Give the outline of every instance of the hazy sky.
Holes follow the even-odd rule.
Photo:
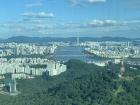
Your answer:
[[[107,36],[111,36],[134,37],[140,37],[140,0],[0,0],[0,36],[1,38],[5,38],[13,36],[37,36],[42,37],[46,36],[59,37],[80,36],[91,36],[96,37]]]

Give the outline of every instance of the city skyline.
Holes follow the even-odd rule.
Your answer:
[[[103,36],[120,37],[139,38],[140,36],[140,9],[139,4],[140,6],[140,1],[138,0],[132,0],[134,1],[126,0],[58,0],[25,0],[21,1],[17,0],[2,0],[0,6],[0,11],[1,15],[0,20],[0,38],[6,38],[14,36],[19,36],[42,37],[70,37],[78,35],[79,35],[79,37],[85,36],[83,37],[105,37]]]

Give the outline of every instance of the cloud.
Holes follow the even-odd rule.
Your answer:
[[[140,8],[140,0],[121,0],[124,5],[125,6],[129,9],[139,10]]]
[[[79,2],[78,0],[69,0],[69,3],[73,6],[77,5]]]
[[[37,13],[23,13],[22,16],[30,18],[50,18],[54,17],[54,14],[52,13],[41,12]]]
[[[133,20],[129,21],[125,21],[122,23],[127,24],[140,24],[140,20]]]
[[[105,3],[107,1],[105,0],[88,0],[89,3]]]
[[[0,23],[0,35],[14,35],[12,34],[21,35],[29,35],[33,36],[36,35],[42,36],[46,35],[51,36],[62,36],[64,37],[66,35],[72,36],[76,33],[78,33],[82,36],[89,35],[102,35],[100,36],[106,35],[104,36],[113,35],[120,35],[124,34],[129,36],[130,34],[134,33],[135,36],[140,34],[138,34],[138,33],[140,29],[140,20],[133,20],[127,21],[129,20],[124,21],[110,20],[104,20],[94,19],[90,21],[76,22],[70,21],[66,22],[65,20],[63,21],[59,21],[55,22],[51,21],[46,21],[48,20],[40,18],[38,19],[34,19],[30,18],[32,19],[26,21],[24,20],[16,22],[14,22]]]
[[[114,26],[120,24],[115,20],[100,20],[94,19],[96,20],[92,20],[92,21],[88,23],[88,25],[93,27],[97,27],[110,26]]]
[[[107,1],[105,0],[68,0],[69,2],[72,6],[80,5],[84,6],[82,5],[94,4],[101,3],[105,3]]]
[[[37,2],[33,3],[25,4],[25,7],[31,8],[32,7],[38,7],[43,6],[43,3],[41,2]]]

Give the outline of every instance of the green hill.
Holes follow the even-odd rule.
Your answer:
[[[45,76],[30,80],[18,80],[18,90],[22,93],[17,96],[13,97],[9,96],[0,95],[0,105],[140,105],[140,80],[139,76],[135,75],[140,75],[140,71],[134,71],[128,70],[125,76],[132,76],[133,80],[129,81],[130,80],[122,80],[118,78],[119,66],[120,65],[112,65],[110,72],[109,70],[108,72],[107,67],[102,68],[92,64],[87,64],[78,60],[70,60],[70,61],[66,63],[68,67],[68,70],[64,73],[58,76],[52,77],[48,77],[46,78]],[[138,73],[133,73],[133,72],[137,72]]]

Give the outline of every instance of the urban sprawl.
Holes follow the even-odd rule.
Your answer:
[[[16,79],[31,79],[36,77],[37,76],[41,76],[45,74],[47,76],[53,76],[58,75],[67,70],[67,66],[61,61],[57,61],[50,58],[46,58],[48,57],[46,56],[53,55],[57,49],[61,46],[62,47],[70,46],[77,47],[83,47],[84,49],[83,54],[88,54],[92,56],[96,56],[104,58],[113,59],[115,63],[119,63],[124,59],[130,58],[135,59],[139,59],[140,57],[140,46],[135,44],[132,42],[125,42],[105,41],[99,42],[91,41],[79,42],[79,39],[77,39],[77,43],[65,42],[53,42],[43,45],[42,45],[35,43],[13,43],[15,42],[9,43],[0,43],[0,66],[1,64],[0,73],[0,79],[2,80],[6,80],[2,83],[0,83],[0,93],[7,94],[9,93],[4,92],[3,89],[6,86],[8,86],[10,95],[14,95],[18,94],[18,92],[16,88]],[[93,63],[99,66],[105,66],[108,60],[107,61],[101,62],[95,62],[89,61],[86,63]],[[140,65],[140,61],[138,60],[135,61],[127,59],[127,63],[135,65]]]

